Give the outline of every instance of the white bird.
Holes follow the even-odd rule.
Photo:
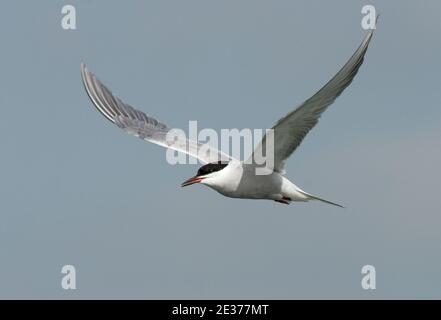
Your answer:
[[[147,141],[191,155],[206,164],[200,168],[195,176],[185,181],[181,186],[188,186],[196,183],[200,183],[208,186],[225,196],[234,198],[263,199],[273,200],[281,203],[288,204],[292,201],[301,201],[318,200],[337,206],[342,206],[310,194],[302,190],[284,176],[284,165],[286,160],[300,144],[305,136],[317,123],[321,115],[335,100],[352,81],[363,62],[368,46],[374,31],[370,30],[357,50],[335,76],[315,94],[281,119],[272,127],[274,135],[274,167],[269,175],[257,175],[254,164],[237,160],[214,148],[197,142],[184,139],[177,139],[172,143],[166,140],[167,134],[171,129],[164,124],[123,102],[101,83],[82,63],[81,68],[82,79],[87,93],[95,107],[109,120],[125,131]],[[260,149],[265,147],[265,136],[253,153]],[[203,145],[207,153],[199,152]]]

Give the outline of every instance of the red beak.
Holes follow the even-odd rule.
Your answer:
[[[187,180],[181,184],[181,187],[183,187],[191,185],[196,183],[200,183],[204,178],[201,178],[196,176],[194,177],[193,177]]]

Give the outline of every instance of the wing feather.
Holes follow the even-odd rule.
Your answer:
[[[86,91],[90,99],[99,112],[110,121],[125,131],[142,139],[164,147],[188,154],[198,159],[203,163],[207,163],[221,161],[231,161],[231,157],[213,147],[195,141],[189,140],[182,136],[173,134],[173,139],[167,139],[167,135],[172,129],[163,123],[154,118],[149,116],[125,103],[116,96],[92,74],[82,62],[81,67],[82,80]]]
[[[274,171],[283,172],[284,164],[286,160],[296,149],[300,144],[308,132],[317,124],[319,119],[322,114],[350,84],[353,80],[363,62],[369,44],[373,34],[373,30],[370,30],[359,47],[347,62],[333,78],[316,93],[295,109],[282,118],[272,127],[274,136]],[[265,155],[266,145],[266,135],[256,148],[248,161],[253,163],[254,155],[257,151],[261,155]]]

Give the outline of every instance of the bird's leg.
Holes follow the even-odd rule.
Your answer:
[[[281,199],[275,200],[274,201],[285,204],[288,204],[286,205],[290,204],[291,198],[283,196]]]

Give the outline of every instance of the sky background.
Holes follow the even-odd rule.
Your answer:
[[[114,1],[94,0],[48,1],[7,1],[2,1],[0,13],[1,54],[0,97],[2,116],[0,128],[0,298],[49,298],[246,299],[343,298],[365,299],[404,298],[441,298],[441,109],[440,62],[441,2],[436,0],[416,1],[268,1],[258,0]],[[125,134],[102,117],[91,104],[82,86],[79,67],[81,60],[123,100],[173,127],[188,128],[188,120],[198,120],[199,128],[267,128],[315,92],[340,69],[366,35],[360,24],[363,4],[373,4],[382,17],[356,80],[326,112],[286,165],[287,177],[306,191],[345,205],[346,210],[317,202],[283,205],[270,201],[226,199],[204,185],[180,189],[180,183],[195,173],[199,165],[170,166],[165,160],[165,150]],[[62,5],[73,4],[77,11],[77,31],[65,31],[60,26]],[[68,263],[77,267],[77,290],[66,291],[61,288],[61,268]],[[376,266],[377,290],[366,291],[361,288],[361,267],[367,264]]]

